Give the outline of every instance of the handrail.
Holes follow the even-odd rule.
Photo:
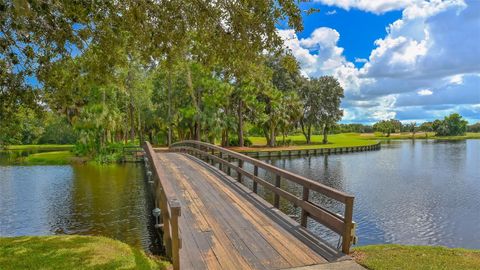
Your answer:
[[[178,199],[176,198],[174,190],[170,183],[165,180],[166,178],[163,171],[160,168],[159,162],[151,145],[149,142],[145,141],[143,147],[147,158],[151,161],[154,179],[155,179],[155,205],[161,209],[162,220],[163,224],[163,242],[167,252],[167,256],[171,258],[174,270],[180,269],[180,261],[179,252],[181,248],[181,240],[179,230],[178,218],[181,216],[181,207]]]
[[[278,209],[280,196],[294,205],[301,208],[301,226],[307,227],[307,216],[342,236],[342,252],[348,255],[351,244],[355,239],[354,233],[353,208],[354,196],[327,186],[304,177],[282,169],[242,154],[211,144],[198,141],[188,140],[172,144],[170,148],[172,150],[181,151],[196,155],[212,164],[218,163],[221,171],[225,165],[229,176],[233,168],[237,173],[237,180],[242,183],[242,177],[250,178],[253,182],[253,191],[257,194],[257,186],[260,184],[267,189],[274,193],[274,199],[273,206]],[[309,200],[310,191],[314,191],[319,193],[344,204],[345,206],[343,216],[336,214]],[[281,188],[281,179],[286,179],[303,187],[302,196],[299,197]],[[275,183],[273,184],[259,177],[258,176],[258,167],[275,174]],[[245,162],[254,165],[254,174],[250,173],[243,168]],[[231,163],[232,158],[238,160],[238,166]]]

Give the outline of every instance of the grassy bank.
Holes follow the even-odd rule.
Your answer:
[[[43,144],[39,145],[8,145],[5,150],[68,150],[73,148],[73,145],[50,144],[49,144]]]
[[[21,161],[21,165],[61,165],[70,164],[74,159],[74,154],[69,151],[53,151],[51,152],[44,152],[32,154],[29,155]]]
[[[290,141],[290,146],[280,146],[273,148],[276,150],[293,150],[308,149],[331,148],[345,147],[364,146],[373,145],[377,143],[377,141],[362,137],[358,134],[354,133],[344,133],[342,134],[333,134],[328,136],[328,144],[322,144],[323,136],[321,135],[312,135],[311,144],[306,144],[305,136],[301,135],[295,135],[287,136],[286,140]],[[267,143],[265,137],[248,137],[252,143],[252,147],[233,147],[234,150],[241,151],[270,151],[273,149],[271,147],[267,147]],[[277,137],[277,141],[281,141],[283,137]]]
[[[374,270],[391,269],[407,270],[438,269],[444,269],[469,270],[480,269],[480,250],[452,249],[443,247],[421,246],[385,245],[373,245],[354,248],[354,251],[352,255],[357,262],[368,269]]]
[[[142,251],[121,242],[111,239],[103,237],[81,236],[75,236],[47,236],[0,238],[0,269],[4,270],[17,269],[166,269],[166,263],[149,257]]]

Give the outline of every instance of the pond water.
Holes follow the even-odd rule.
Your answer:
[[[108,165],[104,166],[88,165],[42,166],[0,166],[0,236],[41,235],[64,234],[98,235],[110,237],[152,252],[157,252],[159,245],[155,234],[151,217],[151,211],[153,203],[149,185],[144,179],[144,170],[141,164]]]
[[[446,142],[429,140],[383,142],[382,150],[335,155],[273,159],[268,162],[333,187],[355,195],[354,219],[357,224],[357,233],[360,245],[387,243],[430,245],[443,245],[451,247],[480,248],[480,140]],[[160,246],[154,230],[151,214],[152,202],[151,187],[145,181],[143,165],[138,164],[103,166],[89,165],[45,166],[16,166],[0,165],[0,236],[69,234],[100,235],[111,237],[156,253]],[[338,239],[328,230],[309,221],[309,228],[334,243]],[[334,208],[340,206],[329,200],[313,193],[310,199]],[[281,200],[281,209],[290,214],[298,216],[300,210]],[[286,186],[291,192],[299,194],[301,190],[294,185]],[[271,195],[259,186],[259,192],[271,200]],[[272,176],[260,172],[260,176],[273,181]],[[282,185],[289,185],[283,181]]]
[[[383,142],[381,150],[337,155],[273,159],[267,161],[275,165],[338,189],[355,195],[354,218],[357,224],[357,235],[359,239],[359,245],[382,243],[391,243],[425,245],[442,245],[451,247],[480,248],[480,140],[444,141],[424,140]],[[327,238],[335,240],[329,231],[309,221],[309,228]],[[298,215],[299,211],[285,202],[280,206],[289,214]],[[335,207],[333,202],[320,196],[314,196],[312,200]],[[292,186],[286,188],[297,194],[302,191],[298,188]],[[272,195],[263,191],[268,199]],[[263,176],[272,180],[271,176],[263,174]]]

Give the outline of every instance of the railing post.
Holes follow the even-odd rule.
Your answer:
[[[181,214],[180,210],[180,206],[176,206],[176,207],[171,208],[172,214],[171,220],[172,240],[172,254],[171,256],[174,270],[179,270],[180,268],[180,262],[179,251],[181,247],[181,240],[179,235],[179,231],[178,218]]]
[[[215,165],[215,161],[212,157],[211,159],[210,162],[211,160],[211,165],[215,166],[214,163]],[[215,153],[213,148],[212,150],[211,148],[211,155],[214,156],[215,154],[213,153]]]
[[[346,254],[349,254],[352,238],[353,216],[353,206],[354,198],[352,197],[346,197],[345,200],[345,215],[344,219],[345,227],[344,232],[342,236],[342,252]]]
[[[161,197],[162,202],[160,207],[161,209],[162,214],[163,230],[163,234],[162,236],[166,252],[168,257],[172,257],[172,241],[170,233],[170,220],[168,208],[168,204],[167,199],[166,199],[164,194],[162,194],[162,199]]]
[[[227,173],[230,177],[231,175],[231,168],[229,165],[227,168]],[[229,155],[227,155],[227,159],[229,164],[231,163],[231,156]]]
[[[307,226],[307,222],[308,212],[306,211],[302,208],[301,213],[301,220],[300,224],[304,227],[306,228]],[[304,186],[303,188],[302,199],[303,201],[307,202],[309,199],[309,190],[308,188]]]
[[[279,207],[279,196],[276,192],[274,195],[274,207],[278,209]],[[277,174],[275,180],[275,185],[276,187],[280,187],[281,181],[281,176]]]
[[[257,183],[254,179],[253,182],[253,188],[252,188],[254,193],[257,193]],[[258,168],[255,164],[254,169],[254,176],[257,177],[258,175]]]
[[[238,182],[240,182],[241,184],[242,180],[242,173],[237,171],[237,178]],[[243,160],[239,159],[238,162],[238,166],[239,168],[243,168]]]
[[[223,170],[223,163],[221,162],[219,162],[219,168],[222,172]],[[219,157],[222,161],[223,159],[223,154],[220,150],[219,152]]]

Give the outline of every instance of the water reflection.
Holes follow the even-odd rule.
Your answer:
[[[147,192],[148,184],[145,183],[143,169],[140,165],[132,164],[122,165],[101,166],[91,165],[57,166],[0,166],[0,236],[68,234],[101,235],[111,237],[135,246],[144,248],[156,252],[158,244],[153,232],[150,211],[152,207],[151,193]]]
[[[478,225],[480,221],[480,166],[480,140],[471,140],[451,142],[428,140],[404,141],[394,141],[384,144],[381,151],[353,153],[349,154],[276,159],[267,161],[275,165],[305,176],[337,189],[352,193],[356,196],[354,214],[354,218],[358,226],[357,233],[361,245],[379,243],[392,243],[434,245],[444,245],[453,247],[480,248],[480,232]],[[341,212],[341,205],[320,195],[311,195],[311,199]],[[335,243],[333,234],[312,222],[309,227]],[[298,214],[298,210],[290,206],[281,206],[289,214]],[[292,188],[294,192],[298,192],[298,188]]]

